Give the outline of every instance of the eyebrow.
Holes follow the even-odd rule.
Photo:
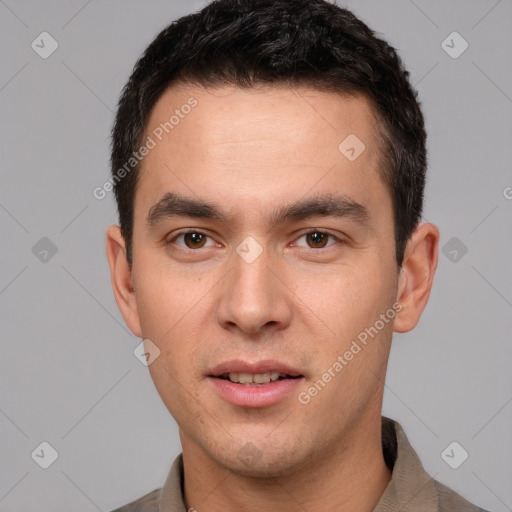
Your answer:
[[[279,208],[273,211],[267,224],[274,226],[290,221],[304,220],[314,216],[341,218],[349,218],[369,226],[370,217],[367,208],[345,195],[328,194],[305,199]],[[150,208],[145,222],[150,228],[165,220],[177,217],[189,217],[218,220],[224,222],[229,221],[228,217],[215,205],[202,200],[186,197],[176,193],[168,192],[156,203]]]
[[[153,226],[162,221],[174,217],[185,216],[199,218],[204,218],[220,220],[225,220],[225,216],[220,211],[217,207],[204,201],[185,197],[175,193],[168,192],[156,203],[149,210],[145,223],[149,226]]]

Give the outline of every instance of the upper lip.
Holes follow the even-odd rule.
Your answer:
[[[272,360],[264,360],[252,363],[241,360],[231,360],[219,364],[210,370],[209,375],[215,377],[231,373],[238,373],[259,374],[271,372],[277,372],[283,374],[289,375],[294,377],[302,375],[300,371],[288,365],[278,361]]]

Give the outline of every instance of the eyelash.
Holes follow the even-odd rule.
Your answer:
[[[171,239],[166,240],[166,245],[169,245],[174,243],[180,236],[184,236],[184,235],[193,233],[202,235],[208,238],[212,239],[212,237],[201,231],[196,229],[192,228],[180,231],[174,235]],[[186,247],[180,247],[181,249],[193,251],[197,251],[199,249],[193,249]]]
[[[195,229],[191,228],[191,229],[182,230],[174,235],[172,239],[166,240],[166,245],[171,245],[181,236],[192,233],[199,234],[211,239],[213,238],[202,231]],[[343,241],[331,233],[317,229],[313,228],[303,233],[296,239],[296,241],[303,237],[313,233],[319,233],[327,236],[339,243]],[[331,244],[324,247],[318,248],[309,247],[310,250],[318,251],[322,249],[326,249],[330,247],[335,244]],[[191,251],[197,251],[204,248],[193,249],[188,247],[183,247],[179,246],[181,249]]]

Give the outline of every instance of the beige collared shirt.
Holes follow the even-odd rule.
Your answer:
[[[435,480],[426,473],[417,455],[408,440],[400,424],[390,419],[382,417],[382,441],[384,457],[387,465],[392,471],[392,478],[373,512],[389,512],[393,511],[408,512],[484,512],[484,510],[470,503],[457,493]],[[180,454],[173,463],[163,488],[155,490],[136,501],[117,509],[112,512],[187,512],[183,499],[183,468],[182,457]]]

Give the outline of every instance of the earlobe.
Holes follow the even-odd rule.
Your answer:
[[[435,224],[426,223],[417,227],[408,241],[399,275],[397,291],[397,300],[403,307],[395,319],[394,326],[394,332],[408,332],[416,326],[427,303],[433,283],[434,276],[438,261],[439,231]]]
[[[136,299],[135,290],[132,284],[132,272],[128,264],[126,257],[126,250],[125,241],[118,225],[112,225],[107,229],[106,238],[106,249],[111,275],[111,282],[114,294],[117,304],[126,323],[135,336],[142,337]]]

